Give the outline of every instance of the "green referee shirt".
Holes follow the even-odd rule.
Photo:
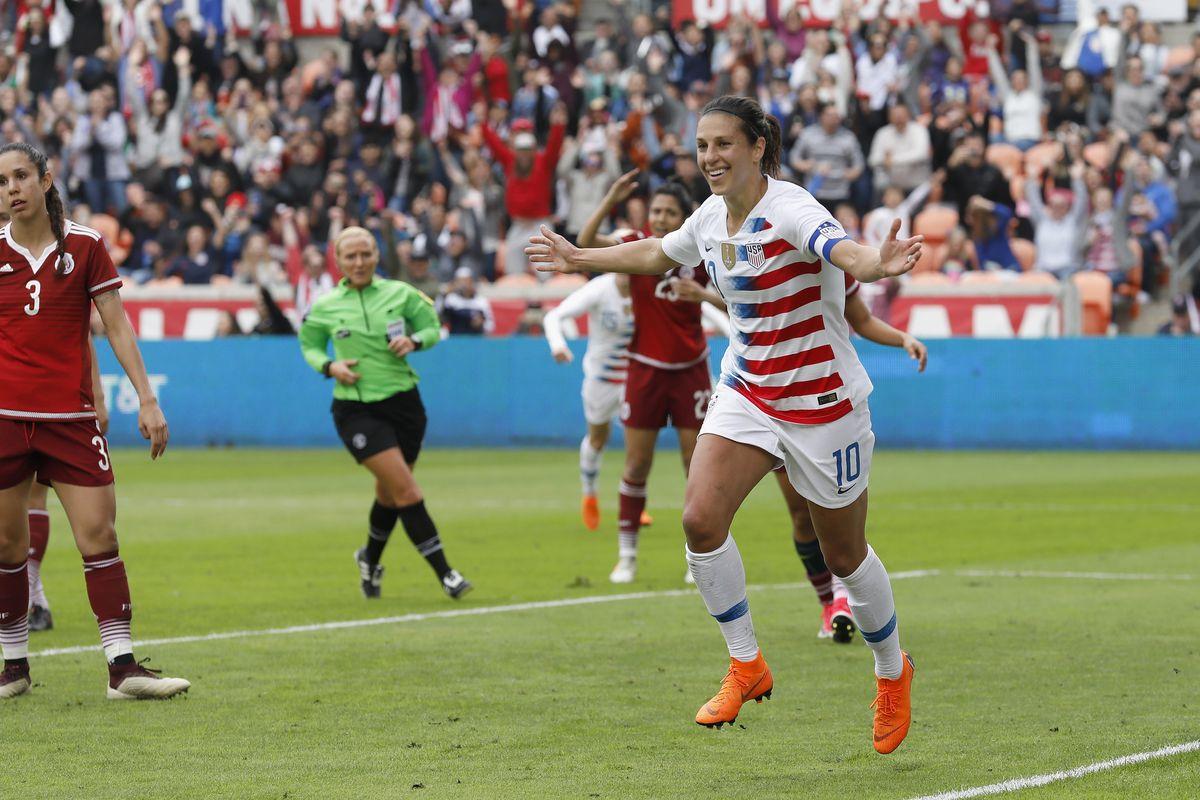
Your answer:
[[[389,340],[402,336],[410,336],[422,350],[433,346],[440,340],[440,326],[433,302],[428,296],[405,282],[375,277],[370,285],[360,290],[351,287],[346,279],[341,280],[336,288],[316,301],[306,316],[299,331],[299,340],[304,358],[313,369],[321,373],[329,360],[328,343],[333,342],[333,360],[359,360],[352,369],[362,377],[352,386],[335,383],[334,399],[375,402],[416,387],[418,377],[405,358],[397,358],[388,348]]]

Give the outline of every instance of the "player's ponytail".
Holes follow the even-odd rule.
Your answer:
[[[779,121],[771,115],[766,113],[758,102],[750,98],[731,95],[724,95],[709,102],[702,111],[701,117],[713,112],[725,113],[738,118],[744,134],[752,145],[760,138],[765,142],[764,152],[759,167],[761,172],[772,177],[777,177],[781,165],[782,151],[782,133]]]
[[[65,269],[64,259],[65,249],[65,210],[63,202],[56,185],[52,183],[45,195],[45,202],[51,228],[56,241],[56,273],[62,275]],[[0,146],[0,155],[10,152],[19,152],[26,156],[36,170],[39,178],[45,177],[49,169],[46,155],[36,148],[24,142],[14,142]]]
[[[65,208],[56,185],[52,183],[45,196],[46,206],[49,217],[51,229],[56,241],[56,273],[62,275],[65,268],[64,260],[65,248]]]

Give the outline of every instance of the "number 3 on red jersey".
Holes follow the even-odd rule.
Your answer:
[[[41,283],[37,280],[31,280],[26,283],[26,288],[30,293],[30,303],[23,308],[25,314],[29,316],[34,316],[39,313],[40,307]]]

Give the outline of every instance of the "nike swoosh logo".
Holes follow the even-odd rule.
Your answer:
[[[705,248],[705,252],[707,253],[712,251],[710,250],[714,249],[710,246],[706,246]]]
[[[875,734],[874,737],[874,742],[880,742],[886,739],[897,732],[904,726],[899,725],[882,735]]]
[[[851,486],[849,487],[840,488],[837,490],[837,494],[841,495],[850,491],[855,487]]]

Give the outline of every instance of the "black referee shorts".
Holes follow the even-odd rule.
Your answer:
[[[411,465],[415,463],[420,452],[427,424],[427,419],[418,389],[414,389],[397,393],[383,400],[369,403],[335,399],[331,409],[336,429],[348,450],[358,463],[391,447],[399,447],[406,461]]]

